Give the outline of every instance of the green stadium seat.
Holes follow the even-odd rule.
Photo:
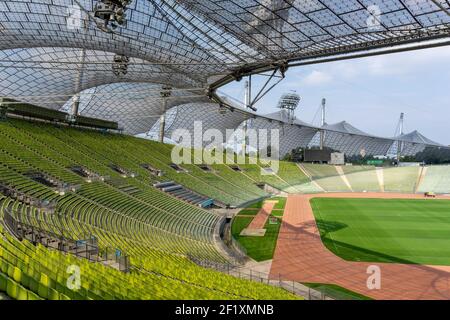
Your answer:
[[[31,291],[28,291],[28,300],[42,300],[37,294]]]
[[[0,259],[0,263],[1,271],[2,273],[7,274],[8,272],[8,263],[2,259]]]
[[[7,280],[7,286],[6,291],[8,295],[9,296],[14,299],[18,299],[19,297],[19,286],[16,282],[9,278]]]
[[[43,274],[41,274],[41,278],[39,283],[38,286],[38,291],[37,289],[39,296],[40,296],[45,299],[47,299],[49,298],[49,294],[48,279],[47,275]]]
[[[76,239],[82,234],[95,234],[103,251],[106,246],[120,249],[128,254],[134,267],[132,273],[126,274],[98,263],[89,263],[85,260],[27,241],[19,241],[0,227],[0,288],[14,299],[71,299],[75,300],[98,299],[196,299],[200,298],[233,299],[240,297],[261,298],[294,298],[284,290],[256,283],[250,283],[201,268],[188,260],[187,254],[221,263],[227,261],[216,249],[213,234],[215,225],[219,218],[216,214],[178,200],[152,187],[155,180],[139,165],[145,162],[168,171],[171,147],[135,138],[71,128],[60,128],[40,123],[34,123],[18,120],[0,122],[0,180],[29,196],[42,201],[56,201],[58,214],[49,214],[28,204],[0,195],[0,220],[6,207],[11,209],[14,215],[30,225],[37,226],[44,231],[58,233],[62,231],[65,236]],[[203,172],[195,166],[189,174],[170,173],[170,177],[200,193],[209,193],[219,200],[237,204],[266,194],[255,185],[257,175],[237,172],[227,166],[217,165],[215,174]],[[37,171],[68,184],[79,184],[77,191],[60,195],[52,188],[26,176],[28,171]],[[104,176],[109,176],[110,180],[89,183],[68,168],[76,163]],[[74,292],[66,287],[68,265],[78,265],[82,272],[82,288]],[[137,173],[136,177],[124,178],[110,168],[111,162]],[[290,186],[279,177],[271,177],[276,182]],[[255,165],[252,170],[260,176],[259,167]]]
[[[18,289],[18,293],[17,300],[29,300],[29,291],[22,286],[18,284],[17,283]]]
[[[2,273],[0,273],[0,292],[6,292],[7,288],[7,281],[8,279],[6,275]]]
[[[23,273],[21,279],[21,281],[22,285],[28,288],[29,288],[31,283],[31,279],[30,276],[25,273]]]
[[[60,293],[54,289],[50,288],[48,288],[47,294],[47,298],[50,300],[60,300]]]
[[[29,285],[30,290],[36,293],[40,292],[39,291],[39,281],[35,280],[34,278],[30,278]]]
[[[63,293],[60,293],[59,300],[71,300],[68,296]]]

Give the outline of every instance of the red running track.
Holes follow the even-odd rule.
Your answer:
[[[263,229],[265,225],[267,220],[271,213],[275,205],[275,201],[265,201],[262,207],[254,218],[248,226],[247,229]]]
[[[450,267],[391,263],[374,263],[346,261],[330,252],[322,243],[309,200],[316,197],[351,198],[424,198],[420,195],[414,195],[379,193],[340,193],[334,194],[328,193],[314,195],[293,195],[288,197],[270,273],[270,278],[304,282],[334,284],[375,299],[385,299],[389,300],[400,299],[414,300],[419,299],[450,299]],[[370,265],[380,266],[381,275],[381,288],[371,290],[367,288],[367,280],[370,275],[366,271]]]

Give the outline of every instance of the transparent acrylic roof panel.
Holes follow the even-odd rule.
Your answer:
[[[382,155],[386,154],[394,140],[372,137],[364,135],[353,134],[349,134],[327,131],[325,131],[325,138],[324,142],[325,146],[329,147],[333,149],[341,151],[348,155],[359,155],[363,149],[366,154],[375,155]]]
[[[56,47],[82,48],[123,54],[149,61],[170,63],[172,71],[206,77],[231,72],[235,69],[251,63],[269,63],[274,60],[310,58],[319,55],[330,55],[344,53],[356,48],[370,49],[378,45],[389,46],[414,37],[414,41],[426,40],[436,36],[449,36],[449,2],[444,0],[133,0],[127,12],[127,25],[108,33],[98,27],[99,20],[93,16],[92,11],[96,1],[90,0],[43,0],[25,1],[13,0],[0,3],[0,49],[49,46]],[[68,24],[74,8],[78,8],[83,22],[81,28],[75,29]]]
[[[173,1],[134,0],[127,11],[127,27],[119,27],[110,34],[102,30],[97,26],[98,19],[92,16],[92,9],[96,1],[80,0],[51,0],[23,1],[13,0],[0,3],[0,49],[49,46],[58,47],[83,48],[118,53],[150,61],[170,63],[174,73],[178,71],[203,75],[223,72],[227,63],[245,63],[239,55],[258,54],[254,50],[236,40],[232,35],[223,34],[221,29],[205,20],[200,20],[183,7]],[[74,27],[67,23],[73,14],[75,7],[81,19],[81,26]]]
[[[416,42],[439,36],[449,36],[450,24],[449,1],[443,0],[133,0],[127,12],[127,25],[108,33],[98,26],[99,20],[93,17],[92,11],[97,0],[11,0],[0,2],[0,80],[0,94],[56,109],[60,108],[76,93],[103,85],[128,82],[168,84],[175,88],[195,87],[203,90],[209,78],[217,79],[244,66],[255,63],[269,64],[275,60],[286,59],[300,60],[323,55],[335,55],[358,49],[370,49],[379,46],[391,46],[409,40]],[[110,69],[115,54],[130,56],[128,74],[118,77]],[[104,114],[106,107],[100,101],[88,109],[94,114]],[[80,15],[80,27],[74,28],[69,22],[75,10]],[[83,62],[79,61],[82,50],[86,56]],[[131,108],[133,104],[123,103],[122,107]],[[126,123],[133,132],[131,121]]]
[[[128,134],[136,134],[147,132],[165,111],[163,107],[162,99],[159,94],[163,86],[149,83],[126,83],[122,82],[103,85],[82,91],[80,95],[80,102],[79,111],[81,115],[110,120],[118,122],[120,127]],[[200,105],[204,103],[208,102],[207,98],[190,91],[174,91],[171,96],[167,101],[167,108],[169,109],[179,105],[196,102]],[[65,111],[69,111],[73,102],[69,99],[61,109]]]
[[[389,40],[393,43],[400,41],[402,37],[414,34],[423,39],[432,36],[425,31],[438,30],[442,29],[448,35],[450,16],[445,10],[449,9],[448,1],[441,0],[437,1],[441,7],[437,6],[432,0],[275,0],[218,0],[214,1],[202,0],[178,0],[179,3],[187,4],[206,18],[212,20],[241,39],[245,43],[259,49],[272,56],[281,55],[285,58],[302,58],[322,53],[322,50],[331,50],[335,53],[346,52],[351,45],[365,44],[369,48],[375,45],[377,40]],[[422,31],[419,36],[418,31]]]
[[[54,109],[58,109],[73,95],[86,89],[116,82],[136,82],[155,83],[171,85],[176,84],[178,88],[195,88],[200,85],[184,74],[175,74],[166,66],[146,64],[144,60],[131,58],[127,73],[122,75],[115,75],[112,69],[113,53],[98,51],[86,50],[78,49],[45,47],[47,48],[31,48],[6,50],[0,51],[0,91],[0,96],[4,96]]]

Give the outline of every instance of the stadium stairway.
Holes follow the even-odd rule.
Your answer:
[[[378,182],[380,187],[380,191],[383,192],[385,191],[384,186],[384,172],[382,167],[376,167],[376,171]]]
[[[429,167],[421,166],[419,175],[416,186],[416,192],[418,192],[421,188],[421,186],[427,174],[428,168]],[[427,190],[426,192],[428,192]]]
[[[309,190],[308,188],[305,193],[324,192],[326,191],[318,184],[313,179],[309,172],[299,163],[296,163],[297,166],[304,175],[308,178],[310,182],[306,183],[310,186],[310,189],[314,191],[310,192],[308,192]],[[306,185],[305,183],[304,185]]]
[[[352,186],[350,185],[349,181],[346,176],[344,171],[341,166],[335,166],[335,168],[338,174],[341,178],[347,187],[353,192]]]

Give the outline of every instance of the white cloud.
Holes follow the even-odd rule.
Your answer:
[[[432,68],[437,68],[450,58],[450,46],[448,47],[436,48],[432,49],[406,52],[402,53],[387,55],[376,56],[367,58],[356,59],[318,65],[315,69],[318,73],[321,70],[326,69],[326,73],[336,81],[340,79],[346,80],[357,79],[368,76],[380,77],[387,76],[396,76],[415,75],[424,70],[428,71]]]
[[[315,70],[314,70],[302,80],[302,84],[304,85],[315,86],[326,84],[330,82],[333,78],[330,74],[323,72]]]
[[[417,74],[422,69],[427,69],[439,66],[444,61],[450,57],[450,47],[444,47],[442,48],[438,48],[426,50],[413,51],[404,53],[378,56],[358,61],[359,67],[364,69],[365,67],[369,75],[380,76],[402,75],[411,74]]]

